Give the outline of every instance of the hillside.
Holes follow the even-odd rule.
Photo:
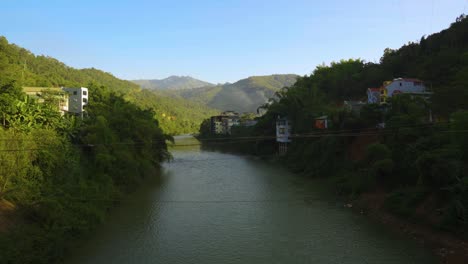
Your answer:
[[[232,84],[227,84],[188,90],[184,90],[172,91],[160,93],[161,95],[179,97],[195,102],[206,104],[207,106],[221,110],[232,110],[240,112],[255,112],[258,107],[263,104],[276,93],[275,92],[284,87],[293,85],[298,77],[297,75],[289,74],[279,75],[259,76],[254,76],[240,80]]]
[[[194,102],[181,98],[177,98],[159,95],[151,90],[143,89],[140,91],[134,92],[128,95],[127,99],[137,104],[144,109],[153,109],[156,114],[155,118],[159,121],[160,125],[165,132],[173,135],[191,133],[198,131],[200,125],[203,120],[208,117],[219,113],[219,111],[208,107],[202,103]]]
[[[447,29],[431,35],[422,37],[419,42],[411,42],[398,49],[385,49],[379,63],[368,63],[358,59],[341,60],[327,65],[319,65],[310,75],[299,78],[295,84],[282,92],[278,98],[265,107],[267,111],[258,121],[257,125],[240,136],[266,138],[263,142],[242,144],[234,139],[231,149],[238,150],[251,154],[274,155],[278,149],[268,137],[275,137],[277,116],[287,116],[293,135],[305,135],[291,138],[287,151],[282,158],[290,169],[310,177],[328,178],[333,185],[333,192],[345,195],[357,207],[358,202],[364,205],[362,210],[372,214],[391,214],[399,219],[404,219],[422,228],[433,227],[425,239],[434,237],[433,230],[443,234],[448,231],[459,238],[468,240],[468,144],[468,17],[462,15]],[[400,77],[419,78],[434,92],[430,98],[405,92],[389,97],[386,104],[367,104],[355,112],[342,105],[343,100],[365,98],[367,87],[379,87],[383,81]],[[317,117],[327,116],[325,126],[317,126]],[[404,226],[413,237],[421,229]],[[463,246],[464,260],[452,263],[466,263],[468,249]],[[203,135],[209,135],[205,127],[201,127]],[[447,249],[447,242],[443,241],[440,246]],[[376,126],[383,123],[385,127]]]
[[[44,55],[37,56],[29,51],[14,44],[10,44],[5,37],[0,37],[0,76],[0,85],[6,84],[13,81],[22,86],[46,87],[75,86],[85,86],[90,87],[90,93],[97,87],[104,86],[116,93],[122,95],[128,100],[145,109],[152,109],[156,114],[155,118],[158,119],[161,126],[166,133],[174,134],[195,132],[202,120],[208,116],[217,112],[202,104],[195,102],[189,102],[181,98],[174,99],[174,98],[163,97],[140,88],[138,85],[128,81],[119,79],[111,74],[94,68],[86,69],[77,69],[70,67],[59,61],[53,58]]]
[[[171,76],[164,79],[153,79],[131,80],[132,82],[139,85],[143,88],[153,90],[171,90],[188,89],[204,87],[209,86],[214,86],[214,84],[196,79],[189,76]]]

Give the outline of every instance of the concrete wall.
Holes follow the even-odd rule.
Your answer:
[[[387,95],[388,97],[392,97],[395,92],[395,91],[403,93],[418,93],[425,92],[426,88],[422,82],[413,81],[409,81],[402,79],[395,79],[394,81],[387,86],[386,87],[387,91]]]
[[[64,86],[63,90],[67,92],[69,95],[69,102],[68,106],[69,110],[68,111],[72,113],[80,114],[84,112],[84,106],[88,104],[88,98],[89,94],[88,92],[88,88],[83,87],[77,88],[65,88]]]

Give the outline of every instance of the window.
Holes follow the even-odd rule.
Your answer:
[[[82,95],[83,93],[83,95],[87,95],[87,91],[83,91]]]
[[[77,95],[77,91],[73,91],[73,95]]]
[[[285,128],[280,128],[279,130],[279,134],[285,134]]]
[[[87,98],[83,98],[83,103],[87,103],[88,99],[87,101]]]
[[[402,86],[402,83],[400,81],[399,86]]]

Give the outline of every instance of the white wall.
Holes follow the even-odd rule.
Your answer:
[[[67,92],[69,94],[69,98],[68,111],[74,113],[81,114],[84,110],[84,106],[88,104],[88,97],[89,95],[88,88],[82,87],[78,88],[63,88],[63,90]]]
[[[280,119],[276,121],[276,141],[279,142],[291,142],[290,138],[291,132],[291,127],[289,121],[286,119]]]
[[[392,97],[394,92],[396,91],[400,91],[403,93],[416,93],[425,92],[426,88],[425,88],[424,84],[420,83],[419,85],[415,85],[415,81],[408,81],[395,79],[392,83],[387,86],[386,87],[387,91],[387,95],[388,97]]]

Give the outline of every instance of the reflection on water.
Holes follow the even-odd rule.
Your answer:
[[[383,227],[371,223],[365,217],[354,214],[322,193],[313,181],[293,174],[271,163],[234,155],[200,150],[194,137],[176,137],[176,143],[183,146],[170,148],[175,160],[164,165],[161,181],[146,185],[113,212],[109,221],[84,248],[77,251],[70,263],[360,263],[431,263],[431,256],[428,251],[401,237],[390,233]]]

